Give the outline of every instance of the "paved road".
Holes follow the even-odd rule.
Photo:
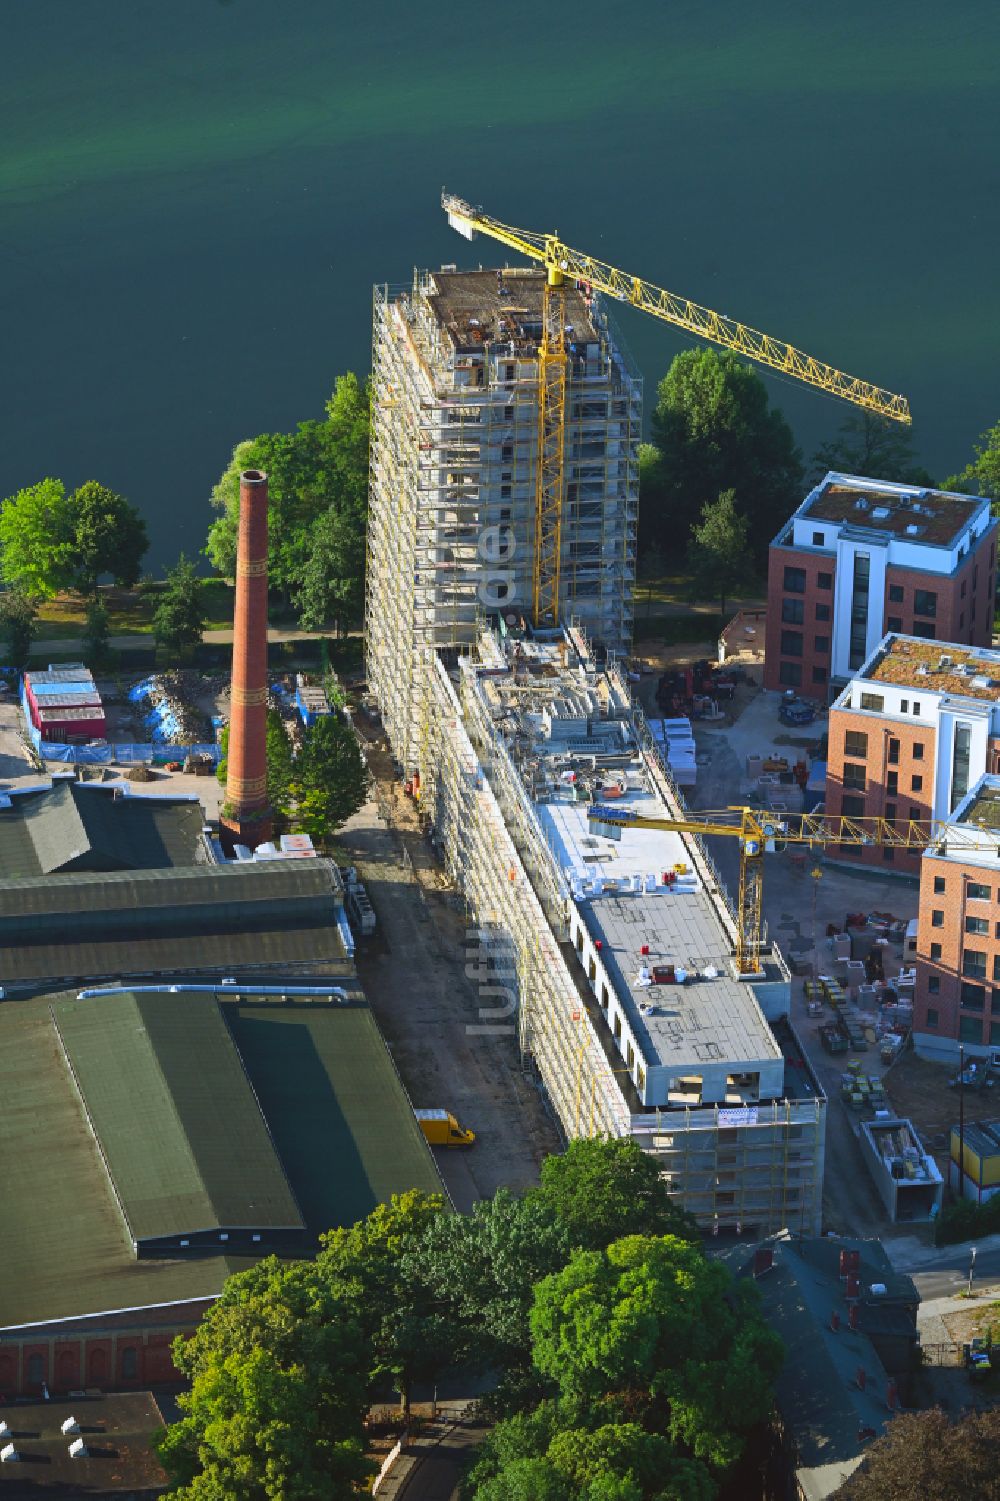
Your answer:
[[[470,1462],[473,1451],[489,1429],[470,1420],[460,1419],[452,1429],[430,1449],[419,1451],[416,1462],[395,1494],[399,1501],[458,1501],[461,1482]]]
[[[908,1269],[924,1301],[953,1295],[967,1286],[971,1254],[971,1245],[963,1243],[942,1250],[933,1261],[925,1261]],[[991,1244],[981,1249],[977,1248],[974,1275],[974,1289],[986,1287],[1000,1282],[1000,1246]],[[894,1262],[899,1270],[907,1270],[895,1257]]]

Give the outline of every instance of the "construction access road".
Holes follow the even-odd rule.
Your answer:
[[[358,941],[357,970],[414,1108],[446,1108],[477,1135],[474,1146],[466,1150],[435,1149],[439,1168],[457,1207],[462,1211],[503,1184],[517,1191],[537,1182],[542,1157],[560,1149],[560,1138],[536,1084],[521,1063],[514,1023],[501,1024],[479,1012],[497,1008],[494,996],[480,997],[476,974],[479,958],[474,926],[466,916],[463,902],[444,877],[420,829],[416,807],[398,783],[391,757],[363,720],[359,726],[374,784],[372,797],[337,835],[345,860],[355,865],[376,910],[376,936]]]

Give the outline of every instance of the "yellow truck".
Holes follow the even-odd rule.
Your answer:
[[[475,1140],[475,1133],[460,1126],[455,1117],[444,1109],[416,1109],[415,1115],[429,1145],[452,1148],[471,1146]]]

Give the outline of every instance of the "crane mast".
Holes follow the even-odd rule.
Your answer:
[[[441,201],[450,225],[470,240],[480,233],[545,266],[542,339],[539,347],[538,460],[536,468],[533,615],[535,624],[555,624],[558,618],[564,475],[566,358],[564,339],[564,284],[573,280],[771,369],[890,420],[906,424],[912,421],[907,398],[834,368],[787,343],[564,244],[555,234],[541,234],[504,224],[454,194],[443,192]]]

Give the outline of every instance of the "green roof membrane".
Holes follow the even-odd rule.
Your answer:
[[[276,1154],[256,1100],[216,1001],[210,994],[163,993],[145,994],[123,993],[55,1003],[53,1017],[135,1244],[230,1228],[305,1230],[304,1224]]]

